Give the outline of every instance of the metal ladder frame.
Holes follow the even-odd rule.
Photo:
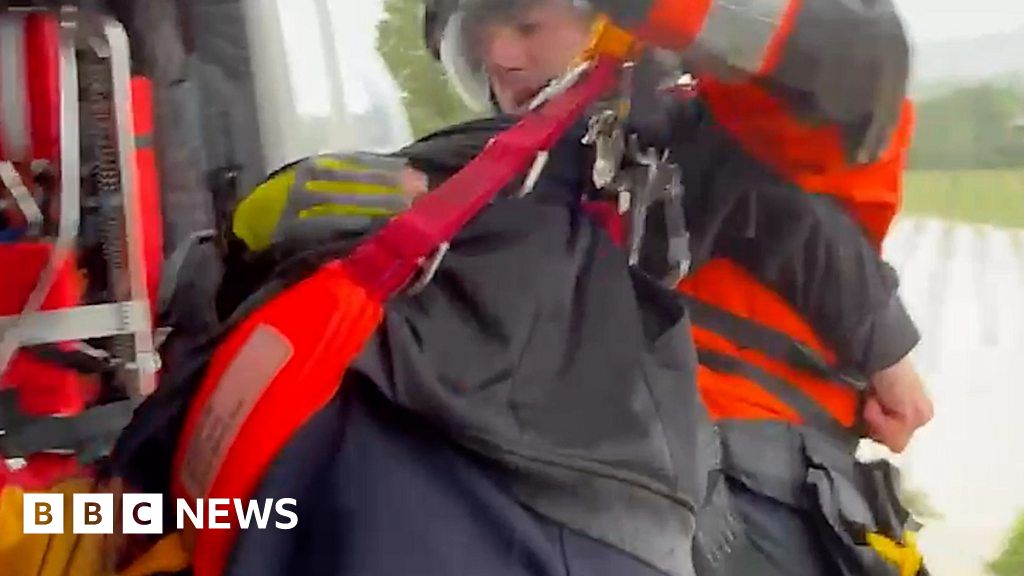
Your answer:
[[[145,264],[142,242],[142,205],[135,186],[137,182],[131,89],[130,53],[127,35],[121,24],[110,18],[79,12],[71,7],[59,10],[60,32],[59,58],[60,62],[60,214],[59,231],[53,253],[34,291],[20,315],[0,316],[0,341],[7,343],[8,351],[0,343],[0,375],[15,351],[22,346],[125,335],[133,336],[134,360],[128,364],[130,388],[127,392],[134,396],[147,396],[154,390],[160,363],[154,344],[154,328],[150,313],[151,305],[146,289]],[[78,88],[79,74],[77,53],[78,49],[91,49],[107,59],[110,65],[122,203],[127,251],[128,296],[108,303],[41,311],[40,306],[49,290],[60,264],[72,250],[79,233],[81,199],[79,154],[81,107]]]

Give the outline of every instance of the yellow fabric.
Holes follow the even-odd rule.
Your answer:
[[[271,244],[276,227],[284,212],[290,191],[295,182],[296,175],[292,168],[269,179],[259,186],[236,207],[233,219],[233,233],[253,251],[263,250]]]
[[[353,162],[332,157],[324,156],[315,158],[315,165],[319,168],[344,172],[354,172],[358,173],[373,172],[372,168]]]
[[[900,569],[900,576],[916,576],[923,565],[923,557],[918,549],[916,533],[912,532],[907,532],[902,543],[893,540],[881,534],[873,533],[867,535],[868,544],[885,560]]]
[[[585,62],[593,60],[600,56],[607,56],[621,60],[627,60],[634,57],[642,48],[642,44],[629,32],[617,26],[606,15],[599,15],[592,26],[590,44],[575,60],[569,68],[574,68]],[[629,115],[631,106],[630,95],[626,93],[619,93],[616,112],[619,118],[624,118]]]
[[[120,572],[117,576],[146,576],[163,572],[172,573],[184,570],[190,566],[191,562],[180,533],[174,533],[162,539],[124,571]]]
[[[312,207],[299,212],[299,219],[315,217],[338,216],[384,217],[392,214],[392,212],[383,208],[364,207],[351,205],[335,205],[327,204]]]
[[[608,17],[602,15],[597,18],[593,27],[591,44],[581,56],[580,61],[585,61],[601,55],[610,56],[615,58],[624,59],[631,57],[640,46],[639,42],[628,32],[612,23]]]
[[[111,535],[72,534],[72,516],[66,512],[72,509],[73,494],[93,492],[96,488],[93,481],[86,479],[75,479],[60,484],[47,492],[64,494],[65,499],[64,534],[42,535],[27,535],[23,533],[24,490],[10,485],[0,490],[0,573],[4,576],[147,576],[164,572],[173,573],[186,569],[191,563],[179,534],[173,534],[161,540],[128,568],[118,574],[114,567],[115,556],[110,553]]]
[[[377,195],[400,194],[400,190],[398,187],[379,184],[338,181],[310,180],[305,184],[305,189],[314,192],[337,194],[357,194]]]
[[[64,513],[65,534],[43,535],[27,535],[23,533],[24,492],[19,488],[8,485],[0,494],[0,564],[4,576],[103,576],[110,573],[106,564],[105,535],[83,535],[72,534],[72,514]],[[66,511],[72,508],[73,494],[91,492],[95,487],[93,481],[86,479],[74,479],[60,484],[48,492],[64,494]]]
[[[21,537],[22,523],[22,509],[23,503],[21,490],[11,485],[0,490],[0,554],[4,554],[8,550],[15,546]]]
[[[4,566],[4,572],[10,576],[34,576],[38,574],[43,562],[48,541],[47,536],[31,537],[22,534],[23,505],[23,492],[15,487],[5,487],[0,494],[0,566]]]

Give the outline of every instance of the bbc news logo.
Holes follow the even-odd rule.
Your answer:
[[[115,518],[120,517],[119,534],[164,534],[164,507],[163,496],[159,494],[122,494],[118,513],[113,494],[93,493],[73,495],[71,511],[65,510],[65,496],[61,494],[39,494],[25,493],[23,503],[23,533],[28,534],[63,534],[66,530],[66,513],[71,516],[73,534],[114,534]],[[189,501],[185,499],[175,499],[175,524],[177,531],[189,526],[196,529],[225,530],[237,526],[240,530],[264,529],[292,530],[298,525],[298,517],[294,510],[296,499],[262,500],[214,499]]]

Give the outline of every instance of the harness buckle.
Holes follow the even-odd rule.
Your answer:
[[[626,140],[619,116],[614,110],[606,110],[590,118],[586,135],[582,139],[582,144],[595,146],[596,151],[592,175],[593,182],[598,191],[607,187],[614,181],[619,171],[626,152]]]
[[[663,248],[664,269],[657,272],[668,286],[673,287],[688,273],[691,261],[688,232],[682,203],[685,190],[680,166],[671,160],[669,150],[659,151],[653,148],[641,149],[637,134],[631,134],[627,150],[634,167],[624,170],[616,185],[619,197],[620,213],[629,215],[627,246],[630,266],[641,265],[641,254],[647,234],[647,219],[652,206],[660,210],[664,219],[665,244]]]
[[[433,279],[444,258],[450,250],[450,242],[443,242],[431,256],[420,260],[420,273],[409,280],[406,286],[399,290],[400,294],[408,296],[415,296],[422,292]]]

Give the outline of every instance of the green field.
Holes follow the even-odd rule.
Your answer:
[[[946,219],[1008,227],[1024,228],[1024,169],[1014,170],[928,171],[908,171],[905,177],[905,195],[904,214],[940,217]]]

